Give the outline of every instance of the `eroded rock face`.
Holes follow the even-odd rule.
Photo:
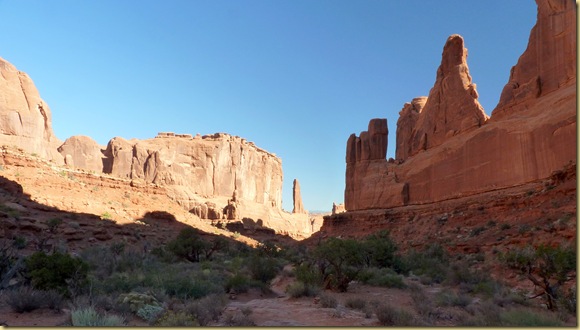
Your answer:
[[[402,110],[399,113],[399,118],[397,122],[396,143],[396,158],[400,160],[407,159],[410,155],[412,150],[411,147],[411,138],[421,112],[427,100],[427,97],[414,98],[411,103],[405,103]]]
[[[404,140],[398,143],[407,147],[409,157],[422,150],[426,150],[441,144],[450,137],[481,126],[488,118],[478,101],[478,94],[476,90],[476,86],[472,81],[467,64],[467,50],[464,46],[463,38],[458,35],[453,35],[448,38],[443,50],[441,65],[438,69],[435,83],[423,107],[420,106],[420,101],[416,102],[416,108],[421,109],[414,124],[409,140]],[[412,124],[413,120],[405,118],[401,124]],[[401,127],[402,132],[409,129]],[[405,134],[401,134],[401,138],[406,138]]]
[[[307,213],[304,208],[304,207],[301,196],[300,185],[297,179],[295,179],[293,183],[293,209],[292,213]]]
[[[359,139],[353,133],[347,142],[345,204],[347,211],[387,208],[404,205],[429,203],[516,186],[548,177],[553,173],[576,161],[576,88],[575,63],[576,35],[575,24],[570,24],[570,20],[576,17],[576,8],[571,2],[538,0],[538,22],[532,31],[528,48],[513,69],[498,106],[489,121],[477,101],[477,96],[465,63],[466,52],[461,37],[451,36],[447,41],[435,85],[422,107],[423,99],[405,105],[400,114],[397,131],[397,161],[389,162],[379,159],[361,161],[357,149]],[[558,48],[562,53],[552,54]],[[532,88],[537,81],[539,89]],[[411,134],[409,127],[414,127]]]
[[[58,153],[56,149],[62,142],[57,139],[52,130],[51,115],[50,108],[41,98],[33,82],[27,74],[18,70],[11,64],[0,57],[0,144],[15,145],[30,153],[36,153],[41,157],[62,164],[63,159]]]
[[[103,171],[103,166],[104,156],[103,152],[104,148],[91,138],[86,136],[74,136],[67,139],[58,149],[58,151],[64,158],[66,165],[73,168],[81,168],[100,173]]]
[[[537,21],[531,32],[527,48],[511,71],[508,82],[503,89],[498,104],[492,113],[494,121],[527,109],[526,104],[532,102],[539,97],[550,93],[559,89],[563,86],[575,82],[577,69],[576,60],[576,2],[564,0],[536,0],[538,7]]]
[[[144,180],[151,183],[167,186],[182,186],[183,200],[187,199],[188,194],[202,197],[225,196],[230,197],[236,190],[237,198],[262,204],[276,208],[281,208],[282,174],[281,160],[274,155],[241,138],[221,133],[201,137],[160,135],[155,139],[129,141],[121,138],[115,138],[110,141],[104,153],[107,158],[104,171],[119,177]]]

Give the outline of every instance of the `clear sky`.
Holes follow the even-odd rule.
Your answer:
[[[113,137],[148,139],[163,131],[204,135],[222,131],[243,137],[282,158],[284,174],[283,208],[292,211],[292,181],[296,177],[300,182],[305,208],[309,210],[330,210],[333,201],[342,202],[344,198],[346,140],[350,134],[366,130],[370,118],[387,118],[389,129],[388,157],[394,157],[396,122],[403,104],[418,96],[426,96],[433,85],[445,40],[452,34],[462,34],[469,52],[468,64],[486,113],[490,115],[508,78],[510,70],[526,47],[530,31],[535,22],[537,9],[534,0],[423,0],[36,0],[0,0],[0,56],[29,74],[52,111],[54,133],[62,140],[74,135],[88,135],[104,146]]]

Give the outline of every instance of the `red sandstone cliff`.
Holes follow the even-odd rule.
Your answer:
[[[51,112],[48,106],[41,98],[33,82],[27,74],[18,70],[11,64],[0,57],[0,144],[20,147],[28,153],[34,153],[45,159],[52,160],[62,165],[62,159],[56,149],[62,142],[57,139],[52,130]]]
[[[366,155],[366,151],[384,147],[382,143],[368,140],[368,132],[361,133],[360,138],[352,134],[347,143],[347,158],[345,202],[347,211],[383,208],[412,204],[428,203],[517,185],[547,177],[553,172],[576,160],[576,6],[570,1],[538,0],[538,20],[531,33],[528,47],[512,71],[499,103],[489,121],[477,101],[477,93],[468,72],[463,41],[459,36],[451,36],[445,45],[435,84],[426,100],[422,98],[406,105],[400,113],[397,130],[397,162],[389,163],[382,157],[360,157],[352,149],[361,140],[361,154]],[[362,141],[369,141],[367,146]]]

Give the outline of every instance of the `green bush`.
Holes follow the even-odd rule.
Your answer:
[[[253,279],[266,283],[274,279],[281,269],[282,268],[279,264],[276,259],[269,257],[251,256],[248,261],[248,268],[251,274]]]
[[[239,273],[238,273],[226,280],[225,288],[226,292],[235,291],[236,293],[240,293],[247,292],[248,290],[251,286],[251,281],[248,277],[243,274]]]
[[[560,294],[559,287],[563,286],[565,282],[569,281],[569,275],[576,271],[576,249],[569,246],[551,246],[541,245],[535,248],[528,246],[524,248],[512,250],[500,255],[500,260],[504,262],[507,266],[517,271],[531,281],[535,286],[540,287],[543,291],[548,309],[552,310],[557,308],[556,304]]]
[[[388,268],[369,268],[361,271],[357,277],[357,279],[366,284],[374,286],[378,286],[392,288],[403,288],[407,287],[403,280],[402,276],[398,275]]]
[[[26,270],[32,282],[33,287],[42,290],[56,290],[61,293],[66,295],[70,295],[70,290],[74,294],[87,284],[88,265],[83,260],[69,256],[71,255],[58,253],[58,252],[48,255],[43,252],[36,252],[25,259]]]
[[[85,326],[90,327],[108,327],[125,326],[125,320],[121,317],[114,315],[99,314],[93,307],[88,307],[86,308],[76,309],[71,312],[71,316],[72,326],[79,327]]]
[[[406,273],[411,272],[417,275],[422,275],[428,277],[430,281],[437,283],[442,283],[446,278],[448,270],[449,261],[449,257],[447,253],[441,245],[435,243],[429,245],[422,251],[415,251],[413,250],[403,256],[403,272]]]
[[[390,236],[389,231],[383,230],[368,236],[364,239],[362,248],[364,249],[364,258],[368,267],[387,268],[391,268],[398,272],[402,270],[402,265],[400,257],[396,253],[398,249],[395,243]]]
[[[167,244],[167,249],[179,257],[187,260],[191,262],[199,262],[204,251],[209,245],[199,234],[198,230],[191,227],[188,227],[180,231],[180,232],[176,238]]]
[[[343,292],[347,291],[349,283],[356,278],[358,274],[364,267],[366,260],[365,250],[362,244],[356,240],[352,239],[341,239],[332,237],[327,240],[315,248],[313,252],[314,258],[318,261],[319,269],[325,284],[325,287]]]

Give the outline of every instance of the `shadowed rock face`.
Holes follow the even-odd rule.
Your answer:
[[[62,142],[55,137],[52,128],[50,108],[41,98],[34,84],[27,74],[18,70],[11,64],[0,57],[0,144],[15,145],[30,153],[35,153],[44,158],[62,164],[63,161],[56,149]]]
[[[403,107],[397,124],[397,160],[393,162],[361,156],[368,154],[369,147],[364,142],[369,133],[362,132],[360,137],[352,134],[347,141],[345,204],[348,211],[388,208],[410,204],[423,204],[520,185],[546,177],[576,160],[576,35],[575,23],[576,8],[572,1],[538,0],[538,21],[531,34],[528,47],[510,74],[510,80],[504,89],[498,106],[489,120],[477,101],[478,95],[469,75],[466,62],[467,53],[461,37],[454,35],[447,40],[435,83],[428,98],[417,98]]]

